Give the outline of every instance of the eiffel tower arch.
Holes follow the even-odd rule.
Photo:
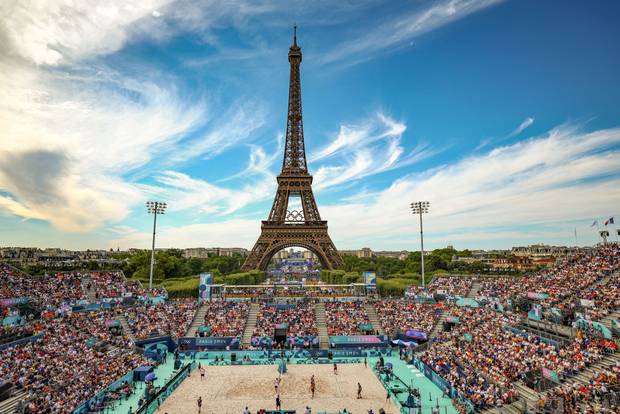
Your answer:
[[[316,254],[324,268],[333,269],[343,267],[343,261],[329,235],[327,221],[321,219],[312,190],[312,176],[308,173],[305,151],[302,114],[300,74],[300,64],[302,60],[301,48],[297,45],[295,28],[293,43],[289,50],[290,76],[286,139],[281,173],[277,177],[278,187],[268,219],[262,221],[260,236],[242,267],[244,271],[257,269],[264,270],[275,253],[284,248],[295,246],[303,247]]]

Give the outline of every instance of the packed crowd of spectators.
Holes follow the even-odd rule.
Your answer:
[[[426,287],[426,291],[431,294],[442,294],[453,297],[466,297],[470,291],[474,280],[472,277],[460,276],[447,276],[443,277],[437,277]],[[407,295],[417,295],[423,292],[421,285],[412,285],[407,290]]]
[[[587,312],[588,319],[595,320],[600,320],[609,315],[620,308],[620,272],[612,274],[606,282],[589,288],[579,294],[579,298],[593,301],[594,305]]]
[[[370,323],[369,317],[365,308],[365,302],[359,301],[349,302],[339,301],[325,303],[326,316],[326,320],[328,335],[361,335],[365,333],[360,329],[360,325]]]
[[[57,306],[67,301],[79,300],[85,297],[85,293],[82,288],[80,278],[72,273],[59,273],[51,274],[38,278],[33,277],[14,268],[4,264],[0,264],[0,298],[12,298],[27,297],[42,304]]]
[[[617,345],[614,341],[587,337],[582,335],[563,347],[544,342],[538,337],[526,332],[516,333],[504,327],[518,325],[517,316],[509,313],[502,314],[486,308],[453,308],[450,313],[460,319],[449,331],[440,333],[430,349],[423,357],[423,361],[461,391],[475,404],[481,407],[492,406],[499,406],[511,400],[515,393],[511,384],[525,374],[531,372],[541,372],[545,368],[555,372],[560,379],[577,374],[607,354],[616,351]]]
[[[0,345],[6,343],[14,341],[26,337],[34,335],[34,328],[30,325],[5,325],[7,326],[0,325]]]
[[[248,302],[216,301],[205,302],[206,311],[203,325],[211,327],[208,336],[219,337],[238,337],[242,335],[247,319],[249,307]]]
[[[36,341],[10,347],[0,350],[0,379],[12,383],[26,391],[26,396],[19,411],[25,413],[70,413],[73,409],[116,380],[141,364],[146,364],[147,360],[136,354],[119,350],[115,352],[102,352],[87,342],[93,337],[101,339],[107,337],[106,328],[99,316],[85,313],[69,315],[41,321],[42,339]]]
[[[544,411],[592,414],[617,413],[620,403],[620,365],[617,365],[607,372],[598,372],[586,383],[576,383],[571,386],[561,386],[554,389],[538,400],[537,407],[540,411]]]
[[[282,309],[273,304],[266,303],[262,305],[257,315],[257,322],[252,336],[259,337],[273,337],[275,325],[284,323],[288,324],[288,336],[318,336],[318,331],[315,320],[315,315],[313,305],[306,301],[302,302],[298,302],[289,307]]]
[[[383,330],[387,333],[399,331],[415,330],[430,333],[437,322],[440,310],[431,304],[424,304],[416,303],[406,300],[380,300],[375,303],[375,309]]]
[[[118,271],[94,271],[96,272],[78,273],[78,275],[81,279],[90,278],[93,282],[95,293],[97,299],[106,298],[115,298],[127,296],[132,296],[136,297],[143,296],[157,296],[161,295],[165,296],[165,290],[161,288],[143,288],[137,280],[127,280],[122,272]],[[86,286],[87,289],[91,289],[91,286]]]
[[[153,305],[143,305],[123,309],[124,315],[133,333],[137,339],[142,339],[154,336],[169,335],[180,337],[185,336],[187,330],[194,318],[199,303],[193,299],[182,301],[173,301],[161,304]]]
[[[618,244],[611,244],[597,248],[590,253],[583,253],[565,258],[561,263],[531,274],[520,277],[492,278],[484,280],[478,293],[480,296],[495,297],[504,301],[521,297],[526,297],[529,292],[548,294],[549,298],[539,301],[543,308],[555,306],[562,302],[578,298],[580,294],[590,288],[598,281],[611,272],[620,268],[620,249]]]

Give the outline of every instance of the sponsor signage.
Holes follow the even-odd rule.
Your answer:
[[[367,286],[368,287],[376,287],[376,273],[374,272],[370,272],[366,271],[368,272],[363,272],[363,278],[364,282]]]
[[[209,272],[200,273],[199,278],[200,276],[199,289],[199,300],[210,300],[211,296],[211,286],[213,283],[213,274]]]
[[[425,332],[414,330],[407,330],[405,333],[406,336],[410,338],[418,339],[423,340],[427,340],[427,335]]]
[[[329,339],[330,343],[337,347],[367,346],[387,346],[387,337],[383,335],[379,336],[373,335],[359,335],[357,336],[330,336]]]
[[[206,348],[211,349],[225,349],[228,347],[232,349],[239,349],[239,337],[184,337],[179,339],[179,344],[189,350],[194,350]]]
[[[17,298],[12,298],[0,299],[0,305],[7,307],[26,304],[30,301],[28,297],[15,297]]]

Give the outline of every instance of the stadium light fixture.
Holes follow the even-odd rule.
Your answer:
[[[429,212],[430,203],[426,201],[420,201],[411,203],[411,209],[413,214],[419,214],[420,224],[421,251],[421,268],[422,286],[425,290],[425,280],[424,257],[423,232],[423,222],[422,215]]]
[[[148,214],[153,214],[154,218],[153,227],[152,246],[150,266],[149,281],[149,288],[152,288],[153,277],[154,267],[154,257],[155,239],[156,229],[157,215],[164,214],[167,207],[167,203],[163,202],[153,201],[147,201],[146,204]]]

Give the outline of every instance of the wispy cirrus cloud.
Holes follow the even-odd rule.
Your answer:
[[[574,222],[591,223],[590,217],[619,214],[620,192],[613,190],[620,185],[620,165],[617,161],[619,156],[620,129],[616,128],[584,133],[574,126],[564,125],[549,131],[546,135],[491,150],[484,154],[467,157],[458,162],[423,173],[403,177],[371,199],[362,201],[322,207],[323,216],[329,220],[335,239],[356,240],[355,245],[372,242],[378,233],[387,240],[398,240],[393,247],[403,240],[414,242],[414,233],[418,229],[409,212],[408,203],[417,200],[431,201],[431,213],[424,217],[428,237],[444,244],[454,240],[490,247],[498,240],[494,232],[502,232],[528,241],[529,227],[547,226],[546,231],[549,235],[562,232],[571,237]],[[595,239],[596,235],[588,237],[588,242]]]
[[[317,152],[310,155],[310,162],[319,165],[315,173],[315,189],[320,190],[412,164],[434,155],[437,151],[421,143],[408,153],[402,143],[402,138],[407,128],[405,123],[397,121],[381,112],[378,112],[357,123],[342,125],[337,136]]]
[[[322,63],[333,63],[346,61],[347,65],[371,59],[377,55],[406,46],[419,36],[474,13],[499,3],[504,0],[445,0],[438,2],[427,2],[411,11],[407,11],[377,24],[372,30],[365,29],[363,33],[357,37],[343,42],[323,55],[321,59]]]
[[[320,205],[322,217],[329,221],[331,236],[340,249],[379,245],[386,249],[418,248],[417,223],[410,214],[409,203],[417,199],[431,201],[430,213],[425,216],[425,239],[431,247],[440,247],[450,242],[461,246],[498,247],[535,239],[550,242],[572,242],[574,223],[582,223],[581,228],[589,226],[592,217],[619,214],[620,194],[616,191],[620,183],[620,164],[616,161],[620,156],[620,129],[616,128],[585,132],[574,126],[564,125],[553,129],[546,134],[514,144],[494,149],[483,154],[466,157],[455,163],[422,173],[410,174],[393,181],[386,189],[370,193],[363,189],[357,197],[351,196],[338,203]],[[258,221],[253,219],[225,219],[219,222],[184,226],[164,230],[161,238],[164,245],[187,247],[196,245],[195,240],[205,240],[205,244],[250,247],[260,232]],[[149,232],[136,232],[114,241],[118,245],[128,247],[148,243]],[[591,243],[597,236],[579,230],[581,243]]]
[[[498,138],[489,138],[483,139],[475,149],[475,151],[493,144],[501,143],[502,142],[515,137],[521,134],[522,132],[533,124],[535,120],[534,117],[528,116],[512,131],[508,134],[502,137]]]

